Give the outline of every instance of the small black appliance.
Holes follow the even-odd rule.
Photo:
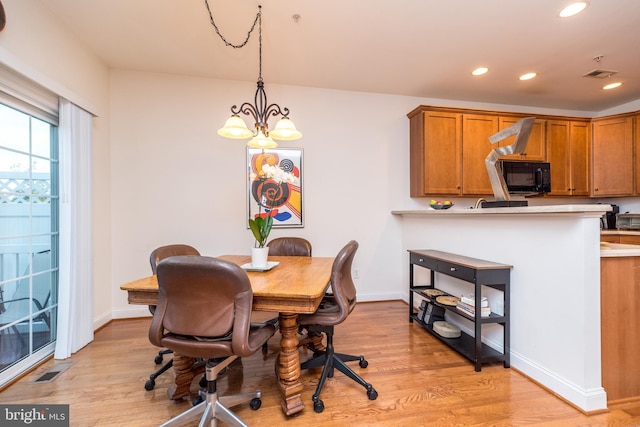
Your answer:
[[[617,215],[619,212],[619,206],[611,203],[612,211],[606,212],[604,216],[603,217],[602,223],[603,225],[603,229],[616,229],[616,225]]]

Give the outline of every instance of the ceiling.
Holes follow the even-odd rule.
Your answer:
[[[215,21],[224,37],[236,45],[245,39],[258,9],[262,3],[263,75],[267,90],[270,83],[410,96],[597,112],[640,99],[640,0],[590,0],[590,6],[578,16],[562,19],[556,15],[570,0],[323,0],[209,0]],[[210,23],[204,0],[40,0],[42,7],[48,8],[110,68],[177,74],[256,82],[258,75],[258,40],[256,31],[244,48],[236,49],[225,46]],[[581,77],[594,69],[618,71],[613,77],[597,78]],[[490,68],[485,76],[473,77],[470,72],[480,65]],[[604,91],[601,86],[614,80],[624,83],[619,89]],[[529,81],[519,81],[518,76],[529,71],[537,71],[538,77]]]

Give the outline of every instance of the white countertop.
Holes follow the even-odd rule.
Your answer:
[[[640,235],[640,231],[634,230],[627,230],[621,229],[623,230],[605,229],[604,229],[600,231],[602,235],[627,235],[636,236]]]
[[[579,204],[575,205],[556,205],[534,206],[491,208],[481,208],[477,209],[465,208],[458,208],[454,205],[451,209],[439,210],[431,208],[416,210],[394,210],[390,213],[394,215],[420,216],[425,215],[479,215],[498,214],[509,215],[516,214],[520,215],[525,214],[532,214],[536,215],[543,214],[581,214],[591,216],[602,216],[604,213],[612,210],[611,205],[605,204]]]
[[[601,257],[621,257],[640,256],[640,245],[622,244],[618,243],[600,242],[600,253]]]

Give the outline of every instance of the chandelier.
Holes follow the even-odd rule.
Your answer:
[[[302,134],[296,128],[292,120],[288,117],[289,109],[285,107],[280,107],[277,103],[269,104],[267,98],[262,77],[262,57],[261,6],[258,6],[258,12],[252,26],[243,43],[236,45],[229,42],[223,37],[214,21],[212,13],[207,0],[205,0],[211,23],[220,37],[226,45],[235,48],[242,48],[248,41],[257,23],[259,38],[259,73],[256,91],[253,104],[249,102],[244,102],[240,106],[234,105],[230,108],[232,115],[226,121],[224,125],[217,133],[221,136],[233,139],[250,139],[246,145],[255,148],[274,148],[278,146],[276,140],[295,140],[301,138]],[[254,130],[249,129],[240,114],[253,117],[254,122]],[[269,130],[268,119],[277,116],[282,116],[273,129]]]

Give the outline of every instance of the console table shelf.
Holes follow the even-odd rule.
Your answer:
[[[480,372],[482,363],[493,363],[502,361],[505,368],[510,367],[510,346],[509,303],[510,271],[513,266],[463,256],[440,251],[427,249],[428,250],[409,250],[410,258],[410,264],[409,321],[418,323],[428,331],[458,352],[473,361],[475,365],[475,371]],[[441,307],[466,319],[474,322],[474,337],[462,332],[460,338],[446,338],[439,335],[434,331],[431,324],[421,321],[414,312],[414,294],[419,296],[435,306]],[[454,306],[439,304],[434,297],[430,296],[424,291],[436,289],[435,273],[444,274],[473,284],[475,299],[475,315],[470,315],[462,312]],[[487,286],[502,291],[504,311],[501,315],[494,313],[487,317],[481,317],[481,308],[482,286]],[[496,323],[503,326],[503,354],[482,342],[482,324]],[[414,266],[430,269],[430,284],[426,286],[414,286]]]

